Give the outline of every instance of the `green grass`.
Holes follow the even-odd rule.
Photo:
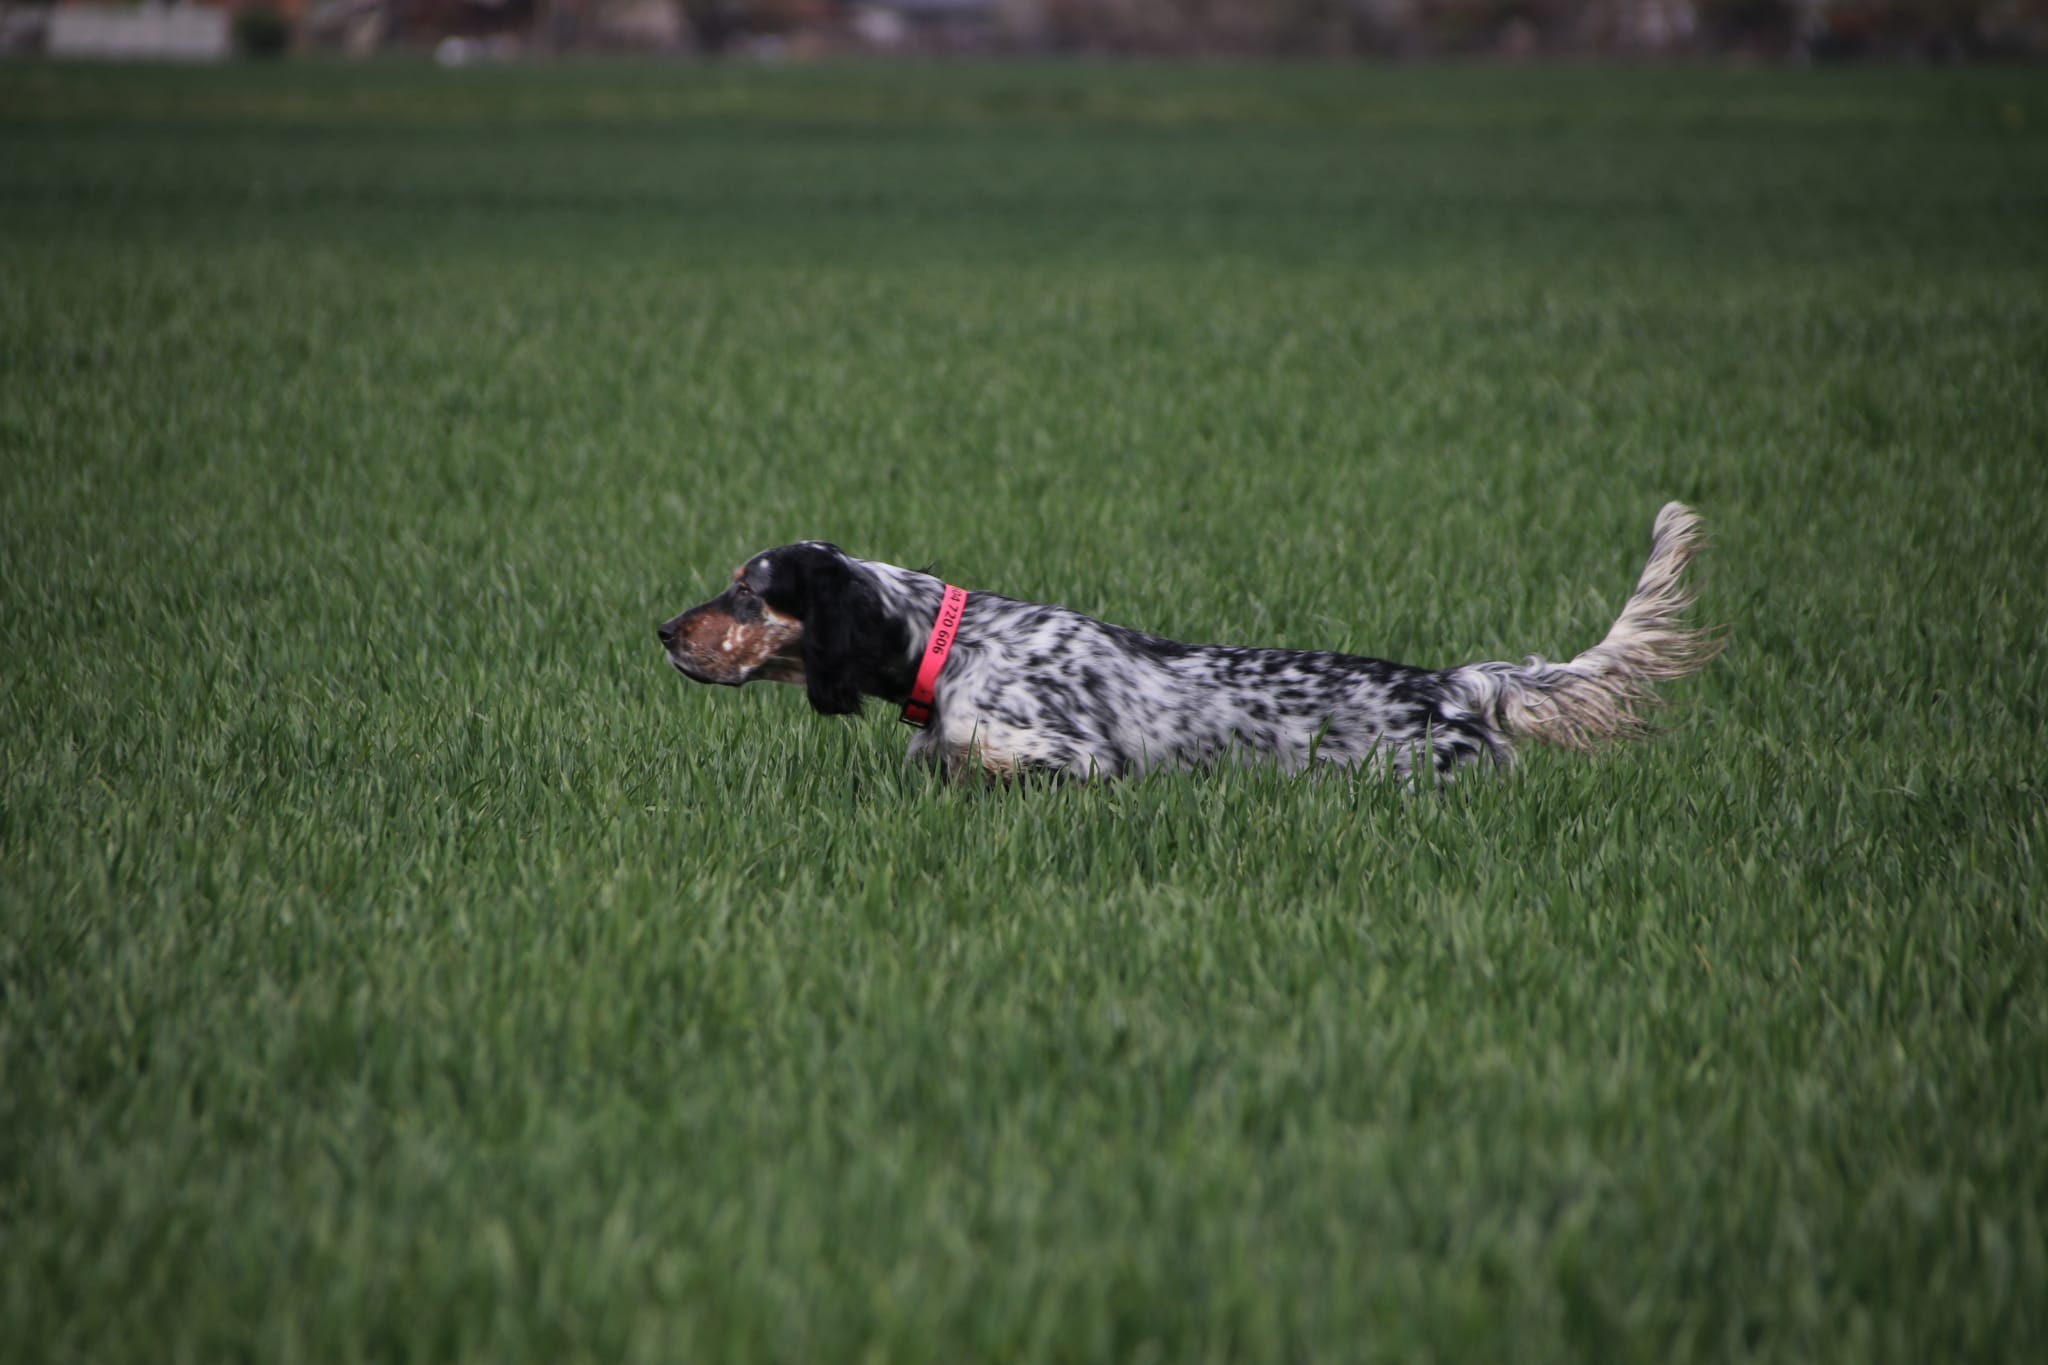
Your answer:
[[[2032,74],[1013,68],[98,71],[0,66],[0,1358],[11,1361],[2014,1360],[2048,1339],[2048,723],[2048,94]],[[815,718],[794,689],[691,689],[664,666],[650,630],[759,548],[804,535],[1182,637],[1342,648],[1425,664],[1574,651],[1605,630],[1669,496],[1710,519],[1702,611],[1730,640],[1650,742],[1427,794],[1252,771],[1087,789],[952,790],[905,766],[893,717]]]

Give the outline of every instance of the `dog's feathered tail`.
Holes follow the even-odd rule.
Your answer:
[[[1687,625],[1682,618],[1694,595],[1681,573],[1702,544],[1702,520],[1686,506],[1673,501],[1662,508],[1655,521],[1649,557],[1631,597],[1603,641],[1566,663],[1554,663],[1532,656],[1521,664],[1487,662],[1450,670],[1448,680],[1505,739],[1535,739],[1582,751],[1643,730],[1646,712],[1659,704],[1651,684],[1697,671],[1720,651],[1722,640]]]

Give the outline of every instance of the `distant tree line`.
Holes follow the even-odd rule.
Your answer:
[[[548,48],[681,45],[705,53],[825,54],[879,49],[944,52],[1075,53],[1140,56],[1362,58],[1638,58],[1728,54],[1764,60],[1998,60],[2048,57],[2048,0],[313,0],[314,14],[376,15],[382,41],[421,42],[452,34],[508,34]]]
[[[716,52],[762,36],[859,31],[859,14],[883,12],[900,18],[905,43],[1004,50],[1157,55],[1255,55],[1419,57],[1735,53],[1767,58],[1845,59],[1859,57],[1945,59],[2020,58],[2048,53],[2048,0],[677,0],[698,47]]]

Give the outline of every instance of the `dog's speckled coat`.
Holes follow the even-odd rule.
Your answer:
[[[911,755],[940,761],[948,771],[1051,772],[1085,778],[1127,776],[1160,765],[1197,766],[1218,761],[1387,766],[1404,777],[1421,761],[1444,774],[1482,757],[1507,766],[1519,738],[1582,748],[1637,729],[1654,681],[1694,672],[1718,646],[1680,619],[1691,598],[1680,573],[1700,544],[1700,521],[1687,507],[1671,502],[1656,519],[1648,564],[1614,626],[1601,642],[1568,662],[1478,663],[1438,670],[1328,652],[1186,644],[1100,621],[1067,609],[972,590],[950,658],[937,682],[932,722],[911,741]],[[855,712],[866,695],[900,705],[908,696],[941,600],[942,580],[925,573],[854,558],[828,543],[804,542],[762,552],[737,569],[726,592],[658,627],[673,666],[696,681],[737,686],[756,679],[801,683],[820,713]]]

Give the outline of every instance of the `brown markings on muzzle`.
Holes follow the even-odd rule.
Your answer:
[[[689,674],[703,681],[736,686],[751,680],[803,682],[801,623],[762,606],[758,619],[744,622],[735,618],[722,599],[716,599],[684,615],[670,652]]]

